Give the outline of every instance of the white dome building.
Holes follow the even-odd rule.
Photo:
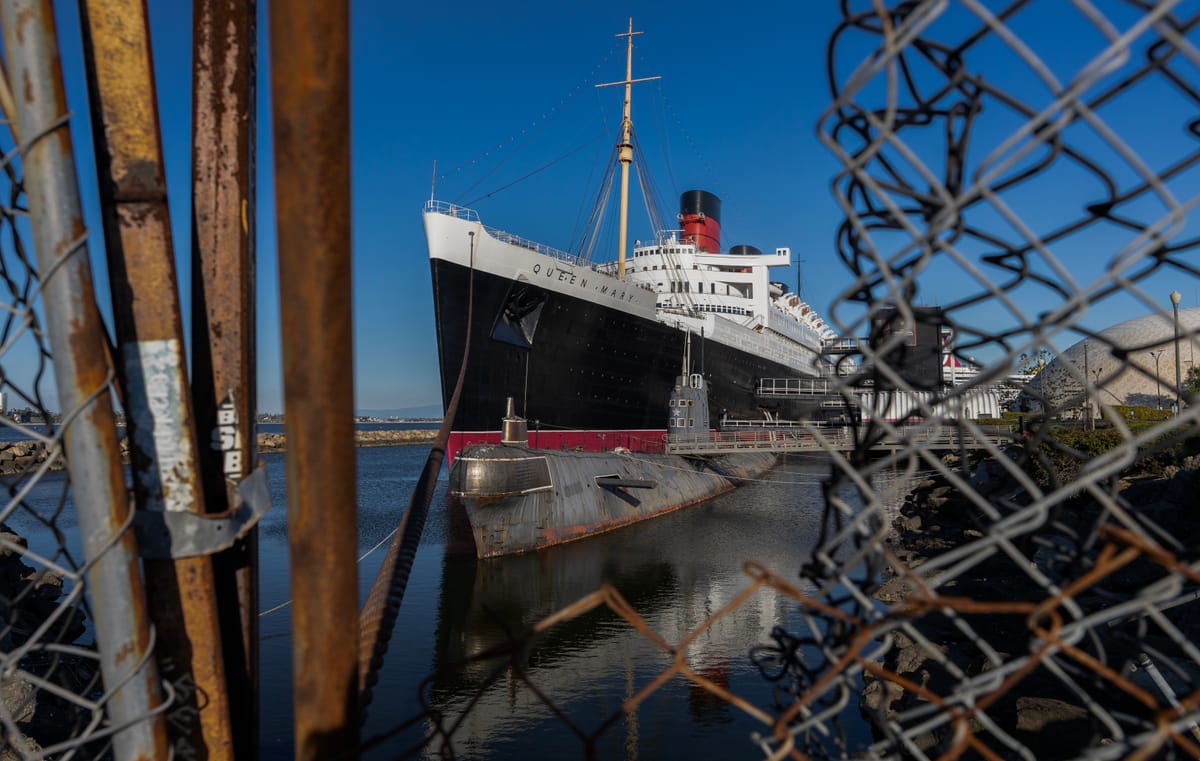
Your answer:
[[[1045,397],[1048,403],[1058,406],[1072,404],[1072,398],[1079,398],[1086,368],[1088,382],[1098,387],[1100,402],[1105,405],[1132,405],[1169,409],[1176,397],[1175,378],[1176,359],[1173,317],[1156,313],[1133,319],[1106,329],[1094,336],[1078,342],[1054,358],[1030,383],[1030,389]],[[1200,306],[1180,310],[1179,368],[1181,380],[1186,382],[1188,371],[1199,358]]]

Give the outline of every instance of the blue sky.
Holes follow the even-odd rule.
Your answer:
[[[851,281],[833,246],[842,215],[829,186],[840,165],[817,137],[817,120],[830,101],[825,61],[827,39],[840,17],[837,2],[660,2],[633,8],[594,3],[406,3],[363,0],[352,4],[352,81],[353,243],[356,408],[381,410],[440,402],[428,263],[420,217],[437,161],[436,197],[473,205],[487,224],[561,248],[570,249],[581,234],[579,220],[597,194],[599,168],[614,140],[621,89],[591,86],[623,78],[622,32],[633,14],[635,31],[634,75],[664,78],[635,87],[634,120],[669,214],[677,192],[699,186],[722,197],[724,243],[793,248],[792,286],[803,269],[802,295],[823,312],[852,320],[855,309],[834,303]],[[191,5],[175,0],[150,0],[152,34],[181,287],[186,300],[189,180]],[[259,410],[282,411],[269,108],[267,25],[260,19],[258,231],[259,301]],[[95,262],[102,263],[94,172],[85,158],[87,116],[75,2],[56,0],[82,182]],[[1093,56],[1099,37],[1086,31],[1065,1],[1043,0],[1044,15],[1014,20],[1027,41],[1054,65],[1072,71]],[[1133,147],[1160,164],[1188,143],[1177,133],[1190,105],[1149,87],[1145,95],[1169,138],[1145,140]],[[1084,281],[1099,275],[1115,249],[1102,231],[1063,248]],[[1035,96],[1040,86],[1000,45],[980,51],[995,80]],[[1011,199],[1020,212],[1034,219],[1078,213],[1052,184]],[[924,283],[918,300],[929,305],[952,299],[973,287],[961,270],[951,267]],[[1127,294],[1089,318],[1097,328],[1144,313],[1150,307]],[[1106,115],[1118,131],[1145,133],[1144,112],[1125,102]],[[1185,307],[1197,304],[1195,283],[1175,276],[1152,280],[1148,292],[1183,290]],[[984,327],[1006,317],[995,306],[983,306],[974,317]],[[998,141],[1012,125],[1000,117],[983,136]],[[640,214],[631,223],[631,237],[646,237],[651,232]],[[1042,309],[1046,294],[1029,293],[1022,309]],[[1120,4],[1100,2],[1121,20]],[[1087,181],[1065,176],[1067,186]]]

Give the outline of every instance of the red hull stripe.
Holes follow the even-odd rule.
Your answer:
[[[565,431],[529,430],[528,435],[529,448],[567,451],[611,451],[618,448],[639,452],[662,453],[665,447],[667,429],[639,429],[641,430]],[[497,431],[451,431],[447,448],[447,463],[452,464],[460,450],[475,444],[500,444],[502,432]]]

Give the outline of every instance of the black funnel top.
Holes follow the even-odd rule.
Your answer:
[[[696,214],[701,214],[720,223],[720,199],[715,195],[705,190],[689,190],[682,193],[680,199],[680,214],[684,216]]]

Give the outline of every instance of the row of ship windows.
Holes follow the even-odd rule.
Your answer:
[[[673,293],[678,292],[690,292],[691,281],[683,281],[682,283],[678,282],[671,282],[669,291]],[[717,291],[718,283],[710,283],[710,293],[715,295],[719,292]],[[698,282],[696,292],[702,294],[705,292],[703,282]],[[724,286],[723,294],[727,295],[731,294],[728,286]],[[656,285],[658,289],[662,289],[665,284],[659,281]]]
[[[656,271],[660,269],[658,265],[655,265],[647,267],[642,267],[642,271]],[[678,270],[682,269],[682,265],[678,264],[674,264],[674,269]],[[691,269],[696,270],[700,269],[698,265],[693,264]],[[639,269],[635,267],[631,267],[629,272],[635,272]],[[666,270],[672,269],[666,265],[663,265],[661,269]]]
[[[693,307],[699,311],[747,316],[751,314],[750,310],[743,308],[718,305],[697,304]],[[660,302],[656,304],[656,308],[674,308],[679,305],[669,302]]]
[[[744,273],[752,272],[749,268],[741,267],[736,268],[705,266],[703,268],[696,264],[692,264],[691,269],[697,271],[703,269],[709,271]],[[641,267],[641,271],[656,271],[660,269],[664,271],[673,269],[678,270],[684,269],[681,264],[676,263],[673,267],[666,265],[654,265]],[[636,266],[630,266],[628,271],[633,272],[640,271]]]
[[[674,254],[695,253],[694,249],[690,248],[667,248],[665,249],[652,249],[640,251],[635,250],[635,257],[647,256],[657,254]]]
[[[669,406],[672,407],[678,406],[681,407],[689,407],[693,405],[693,401],[688,399],[669,399]]]

